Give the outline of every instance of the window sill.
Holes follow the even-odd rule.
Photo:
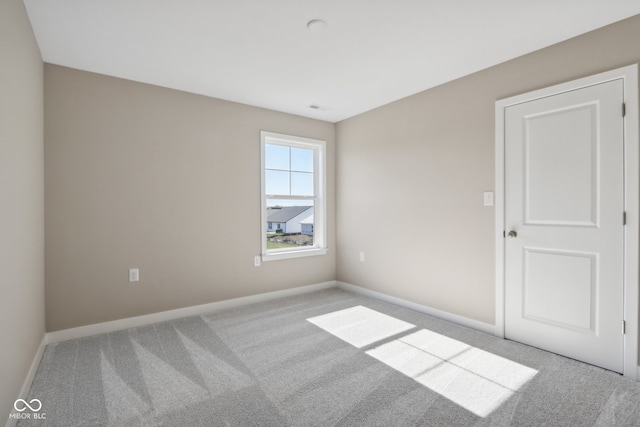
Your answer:
[[[273,253],[262,254],[262,262],[271,261],[304,257],[313,256],[325,255],[329,249],[325,248],[315,248],[313,249],[303,249],[292,251],[273,252]]]

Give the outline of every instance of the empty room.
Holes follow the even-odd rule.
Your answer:
[[[628,0],[488,1],[185,0],[0,0],[0,340],[0,422],[15,426],[640,426],[640,111],[639,107],[640,3]]]

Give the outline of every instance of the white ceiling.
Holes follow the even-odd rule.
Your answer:
[[[24,0],[43,58],[46,62],[324,120],[335,122],[524,54],[640,13],[640,1],[631,0]],[[307,31],[307,21],[323,18],[329,25],[321,34]],[[308,108],[312,103],[321,106],[319,110]]]

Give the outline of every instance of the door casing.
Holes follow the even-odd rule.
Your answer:
[[[505,333],[505,211],[505,109],[510,106],[614,80],[622,79],[624,88],[624,100],[626,111],[624,123],[624,189],[625,209],[627,222],[624,231],[624,291],[623,316],[625,323],[623,376],[636,380],[640,378],[640,368],[638,364],[638,324],[640,248],[640,147],[638,96],[638,64],[625,67],[519,95],[496,101],[495,108],[495,253],[496,259],[495,274],[496,278],[495,303],[495,335],[504,339]]]

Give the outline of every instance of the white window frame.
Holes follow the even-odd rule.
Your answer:
[[[327,253],[326,237],[326,141],[265,131],[261,131],[261,246],[261,256],[263,261],[268,261],[310,256],[323,255]],[[314,172],[313,176],[314,196],[266,195],[265,148],[266,144],[273,144],[299,148],[311,149],[314,153]],[[287,248],[267,250],[267,203],[268,199],[289,200],[312,200],[314,208],[314,246],[302,246],[298,248]]]

